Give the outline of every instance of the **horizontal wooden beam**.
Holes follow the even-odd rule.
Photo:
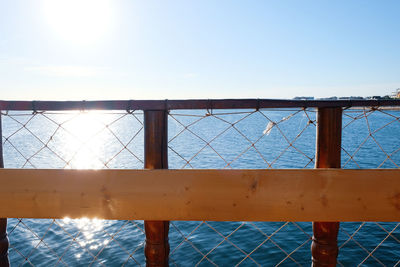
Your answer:
[[[108,219],[182,220],[248,221],[400,221],[400,170],[347,170],[329,169],[307,170],[48,170],[2,169],[0,173],[0,217],[37,218],[92,217]]]
[[[190,109],[247,109],[270,108],[304,108],[308,107],[312,108],[331,107],[377,107],[379,106],[400,107],[400,99],[384,100],[302,100],[280,99],[189,99],[187,100],[115,100],[93,101],[4,101],[0,101],[0,110],[58,111],[63,110],[167,110]]]

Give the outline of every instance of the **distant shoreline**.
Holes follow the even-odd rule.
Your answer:
[[[372,108],[376,107],[377,111],[378,109],[385,110],[400,110],[400,106],[367,106],[365,107],[350,107],[347,109],[358,110],[363,110],[365,108]]]

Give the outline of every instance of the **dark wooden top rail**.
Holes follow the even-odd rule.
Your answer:
[[[332,107],[360,107],[367,106],[371,107],[386,106],[400,106],[400,100],[321,100],[292,100],[270,99],[191,99],[189,100],[116,100],[94,101],[0,101],[0,110],[32,110],[40,111],[45,110],[49,111],[70,110],[166,110],[189,109],[249,109],[272,108],[288,108],[309,107],[313,108]]]

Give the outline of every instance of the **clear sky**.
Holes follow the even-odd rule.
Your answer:
[[[240,1],[204,0],[160,1],[54,0],[0,0],[0,99],[13,100],[153,99],[210,98],[288,98],[301,95],[321,97],[334,96],[361,96],[389,94],[400,86],[400,1],[344,0],[340,1],[310,0]]]

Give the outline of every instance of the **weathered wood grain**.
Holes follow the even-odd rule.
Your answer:
[[[19,218],[69,218],[92,217],[110,219],[179,220],[252,221],[400,221],[400,170],[342,170],[338,169],[278,170],[48,170],[0,169],[0,217]]]

